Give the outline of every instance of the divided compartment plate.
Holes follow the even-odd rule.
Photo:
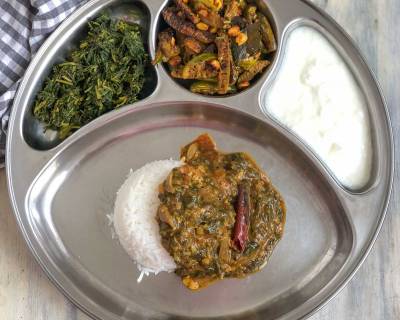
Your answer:
[[[191,93],[172,80],[163,67],[151,68],[147,96],[137,103],[106,114],[93,121],[62,142],[43,134],[31,115],[32,102],[51,66],[76,42],[85,23],[107,7],[116,15],[122,15],[127,8],[138,8],[147,14],[148,42],[150,53],[154,55],[160,10],[166,3],[160,0],[143,3],[139,1],[100,0],[89,2],[70,16],[49,38],[31,63],[16,96],[9,129],[6,167],[13,209],[27,243],[42,268],[63,293],[85,312],[98,319],[234,318],[299,319],[317,310],[344,286],[368,254],[383,222],[392,186],[393,172],[393,146],[390,122],[383,99],[376,81],[351,41],[336,23],[312,5],[301,0],[269,0],[267,10],[275,29],[279,47],[272,65],[250,89],[230,97],[208,97]],[[267,173],[283,196],[288,208],[285,232],[266,267],[260,272],[242,280],[230,279],[221,281],[204,290],[193,293],[184,288],[175,274],[166,274],[145,278],[141,284],[137,284],[138,270],[113,235],[106,216],[112,212],[116,192],[131,168],[136,169],[150,161],[178,156],[180,147],[203,132],[212,133],[220,150],[249,152]],[[301,140],[263,113],[260,100],[279,67],[284,39],[293,27],[302,21],[315,24],[335,43],[346,59],[368,101],[374,150],[373,178],[363,192],[353,193],[342,188],[316,156]]]

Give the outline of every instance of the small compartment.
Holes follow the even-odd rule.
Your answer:
[[[268,53],[262,52],[260,60],[267,60],[271,63],[265,67],[262,71],[258,73],[249,81],[250,85],[244,88],[239,88],[238,83],[231,85],[229,91],[225,94],[220,94],[216,93],[210,94],[195,92],[196,94],[215,97],[217,98],[231,96],[250,89],[272,70],[279,47],[279,39],[275,20],[267,4],[261,0],[248,2],[248,5],[256,6],[258,11],[267,19],[274,35],[276,48],[275,51]],[[233,61],[236,56],[244,56],[246,54],[250,57],[256,56],[255,49],[250,49],[248,44],[251,39],[249,29],[250,23],[244,22],[245,9],[243,8],[241,18],[236,17],[232,19],[232,23],[227,25],[236,26],[241,25],[241,32],[247,35],[248,41],[242,46],[236,46],[235,37],[229,37]],[[174,1],[170,0],[165,3],[157,18],[154,41],[154,46],[156,49],[154,56],[157,57],[157,50],[159,42],[158,33],[172,27],[164,20],[162,12],[169,7],[176,6]],[[190,91],[193,84],[198,81],[193,79],[184,79],[175,77],[171,75],[172,69],[166,61],[160,63],[165,72],[170,76],[173,81],[182,87]],[[264,44],[265,42],[261,40],[261,29],[257,28],[253,28],[252,34],[258,34],[258,38],[254,36],[252,39],[258,39],[261,47],[266,48]],[[203,51],[199,53],[191,55],[187,62],[183,58],[180,67],[188,66],[188,61],[194,57],[201,55]],[[202,50],[207,51],[207,47],[211,44],[205,44],[200,42],[203,48]],[[238,63],[235,62],[235,69],[241,72],[245,69],[238,67]],[[174,29],[174,37],[178,43],[180,42],[177,33]],[[215,46],[213,53],[216,54],[216,60],[218,60],[217,50],[214,42],[211,42]],[[217,83],[217,77],[214,72],[211,80]],[[183,56],[183,45],[179,45],[181,48],[180,58]],[[253,44],[257,41],[252,41],[252,48],[257,46]],[[195,15],[200,18],[200,13]],[[212,29],[210,25],[208,30]],[[224,12],[222,8],[220,12]],[[214,36],[219,37],[215,33]],[[205,21],[200,19],[200,22]],[[203,81],[203,78],[198,80]],[[232,75],[231,82],[232,84]]]
[[[269,82],[261,91],[261,109],[269,117],[286,129],[290,131],[316,155],[340,186],[353,193],[361,193],[369,190],[376,180],[377,171],[376,136],[372,105],[360,74],[362,70],[345,46],[339,44],[335,36],[322,26],[315,22],[302,19],[290,24],[284,34],[283,47],[276,69]],[[321,54],[317,56],[318,49]]]
[[[88,30],[88,22],[92,20],[104,12],[109,14],[112,19],[118,18],[122,18],[127,21],[139,24],[143,42],[148,55],[149,62],[146,67],[144,76],[145,80],[143,87],[138,96],[138,102],[152,94],[157,86],[158,79],[154,68],[150,62],[149,46],[150,12],[146,5],[140,1],[131,1],[124,0],[120,1],[110,1],[96,10],[91,12],[83,18],[78,18],[76,23],[67,28],[62,26],[55,31],[56,37],[53,33],[52,39],[45,43],[43,48],[38,52],[37,57],[32,63],[35,64],[28,76],[29,78],[25,87],[21,88],[26,96],[26,105],[22,130],[25,141],[34,149],[43,150],[47,150],[56,146],[64,140],[59,138],[58,132],[50,129],[46,129],[46,125],[33,116],[33,107],[36,99],[36,95],[43,89],[44,82],[52,71],[53,66],[64,61],[69,55],[72,49],[76,49],[81,40],[86,37]]]

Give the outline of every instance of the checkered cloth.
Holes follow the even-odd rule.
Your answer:
[[[4,165],[5,147],[5,138],[10,110],[14,96],[20,80],[24,73],[31,59],[45,39],[59,24],[81,4],[87,0],[0,0],[0,111],[0,168]]]

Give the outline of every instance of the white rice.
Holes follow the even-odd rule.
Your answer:
[[[166,178],[172,169],[181,165],[181,162],[173,160],[162,160],[149,163],[134,172],[131,171],[126,180],[117,193],[114,209],[113,222],[115,230],[121,244],[131,258],[136,264],[141,273],[137,281],[140,282],[143,276],[152,273],[156,274],[163,271],[170,272],[175,271],[176,265],[173,259],[161,244],[161,237],[159,233],[159,227],[155,217],[159,205],[158,192],[158,187]]]

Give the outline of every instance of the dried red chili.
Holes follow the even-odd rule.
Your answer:
[[[233,234],[233,243],[237,250],[243,252],[246,246],[248,239],[249,228],[250,214],[250,192],[248,184],[241,183],[238,187],[238,195],[235,208],[236,214],[234,227]]]

